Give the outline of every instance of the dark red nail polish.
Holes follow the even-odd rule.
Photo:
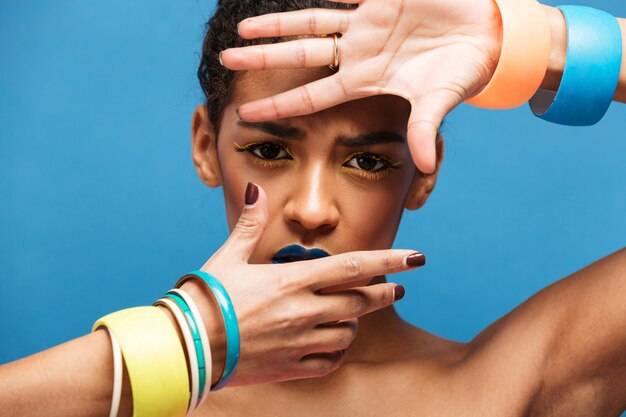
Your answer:
[[[245,204],[247,205],[251,205],[255,204],[258,199],[259,194],[259,190],[257,185],[251,182],[249,182],[246,189],[245,196]]]
[[[397,301],[403,298],[405,294],[405,288],[401,285],[397,285],[394,289],[394,301]]]
[[[425,265],[426,261],[425,256],[424,254],[417,252],[408,256],[406,262],[409,267],[416,267]]]

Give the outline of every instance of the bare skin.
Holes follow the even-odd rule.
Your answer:
[[[626,251],[623,250],[549,287],[497,322],[467,345],[444,340],[402,322],[391,308],[361,319],[359,335],[349,350],[342,367],[331,375],[318,379],[239,388],[217,393],[197,415],[226,416],[246,416],[254,409],[254,416],[342,416],[347,415],[372,416],[599,416],[619,416],[626,406],[624,346],[626,339],[615,327],[623,324],[624,302],[603,292],[607,288],[623,292],[626,269]],[[599,310],[594,303],[607,303]]]
[[[257,121],[307,114],[358,98],[382,94],[393,94],[404,98],[411,104],[408,139],[414,161],[422,172],[432,173],[435,168],[435,152],[434,139],[442,120],[449,111],[481,90],[492,77],[500,56],[502,25],[498,9],[492,0],[401,1],[397,0],[349,0],[359,7],[354,10],[309,9],[247,18],[237,27],[241,36],[248,39],[279,36],[341,34],[339,71],[322,79],[242,105],[239,113],[244,120]],[[224,66],[236,70],[245,70],[312,67],[334,63],[333,39],[317,37],[275,44],[226,49],[221,56]],[[548,17],[552,38],[552,51],[542,88],[557,90],[566,56],[567,34],[563,14],[556,8],[543,6]],[[614,100],[626,102],[626,64],[624,59]],[[618,18],[624,41],[626,37],[626,20]]]
[[[618,416],[626,407],[626,338],[620,329],[625,326],[626,253],[624,249],[548,287],[490,326],[468,344],[446,340],[403,322],[392,307],[369,314],[359,320],[359,333],[347,351],[341,368],[325,377],[234,388],[217,393],[193,415],[230,416],[264,416],[345,416],[448,416]],[[348,191],[337,185],[315,195],[308,186],[311,181],[323,182],[324,174],[313,170],[296,186],[280,181],[280,170],[292,170],[290,176],[299,176],[295,168],[283,167],[266,175],[253,168],[247,169],[243,159],[236,162],[230,154],[233,137],[246,143],[233,110],[247,102],[264,103],[263,99],[320,79],[329,74],[315,70],[300,70],[300,78],[292,72],[265,70],[249,72],[242,77],[233,101],[225,110],[216,146],[205,140],[202,148],[194,147],[196,161],[207,157],[222,162],[209,174],[200,172],[201,178],[212,178],[211,186],[222,184],[229,208],[229,187],[251,176],[265,187],[318,206],[324,201],[336,201]],[[358,100],[310,115],[281,119],[276,122],[304,128],[316,145],[297,149],[294,158],[309,161],[325,157],[315,150],[333,146],[333,138],[346,133],[342,130],[358,130],[381,114],[396,127],[407,122],[410,110],[388,97],[385,102]],[[294,230],[276,223],[290,223],[282,203],[269,209],[276,220],[271,229],[275,237],[285,234],[296,240],[308,236],[314,246],[335,234],[334,240],[350,247],[350,236],[342,234],[342,221],[349,221],[355,214],[341,216],[331,222],[304,208],[300,222],[309,226]],[[542,88],[557,89],[564,62],[564,25],[559,12],[549,7],[548,11],[552,24],[554,44],[550,67]],[[396,201],[415,201],[405,208],[418,208],[425,202],[435,183],[443,152],[440,143],[433,175],[414,181],[410,188],[396,189]],[[199,107],[194,126],[209,125],[206,116]],[[347,128],[342,124],[344,112],[351,114],[355,127]],[[272,250],[264,254],[262,240],[257,261],[267,262]],[[625,91],[623,76],[615,96],[618,100]],[[194,140],[211,134],[194,128]],[[365,211],[381,215],[376,206]],[[230,210],[229,219],[236,218],[236,212]],[[332,205],[327,207],[326,213],[334,213]],[[221,177],[228,178],[228,183],[220,183]]]
[[[325,415],[402,416],[604,416],[619,415],[626,403],[626,364],[623,360],[626,338],[620,330],[625,324],[626,250],[621,251],[547,288],[492,325],[467,344],[446,340],[403,322],[392,307],[359,318],[359,331],[337,371],[320,378],[237,387],[218,392],[193,414],[199,416],[313,416]],[[443,143],[439,144],[436,172],[422,177],[413,170],[407,143],[367,146],[358,150],[381,153],[410,163],[388,175],[398,187],[392,188],[383,180],[370,180],[365,190],[358,183],[343,178],[342,163],[349,152],[336,144],[337,137],[383,130],[404,134],[409,108],[404,100],[389,95],[357,100],[311,115],[278,120],[275,124],[304,130],[303,140],[282,139],[257,129],[243,128],[234,110],[242,103],[276,93],[326,75],[326,69],[250,71],[239,78],[232,103],[226,107],[217,139],[213,134],[203,105],[197,108],[193,123],[194,158],[201,178],[210,186],[223,186],[229,222],[236,220],[241,197],[234,191],[251,178],[277,200],[268,204],[271,221],[252,258],[255,262],[268,263],[273,253],[287,243],[304,243],[336,252],[384,247],[392,242],[399,219],[398,207],[415,209],[424,204],[433,188],[443,156]],[[261,165],[250,152],[236,152],[234,146],[260,142],[282,143],[294,157],[270,167]],[[384,277],[377,277],[371,283],[383,282]],[[395,204],[381,204],[384,198]]]

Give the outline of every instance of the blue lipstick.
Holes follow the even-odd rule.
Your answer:
[[[330,254],[322,249],[316,248],[307,249],[299,245],[290,245],[281,249],[273,256],[272,261],[273,264],[278,264],[298,261],[315,259],[330,256]]]

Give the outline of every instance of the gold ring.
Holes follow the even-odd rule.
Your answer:
[[[333,63],[327,66],[332,70],[337,71],[339,67],[339,46],[338,35],[339,34],[335,33],[331,36],[333,36],[334,43],[333,58]]]

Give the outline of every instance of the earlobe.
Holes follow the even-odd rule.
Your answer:
[[[217,137],[213,126],[210,120],[206,106],[202,104],[196,107],[192,119],[192,158],[200,179],[210,187],[218,187],[221,183],[221,174],[217,152]]]
[[[422,207],[427,201],[435,187],[439,170],[444,157],[444,150],[443,137],[439,133],[436,140],[436,154],[437,152],[436,169],[432,174],[424,174],[416,170],[409,194],[406,200],[405,208],[409,210],[416,210]]]

